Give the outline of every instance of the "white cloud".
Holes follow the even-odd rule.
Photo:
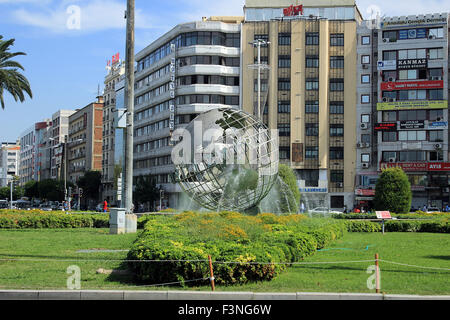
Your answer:
[[[13,11],[13,18],[18,23],[26,25],[45,29],[51,32],[59,33],[68,32],[76,30],[80,32],[92,32],[111,29],[124,29],[126,24],[124,17],[126,7],[125,3],[115,0],[94,0],[87,3],[84,1],[75,1],[64,1],[55,9],[51,9],[47,8],[43,10],[18,9]],[[142,10],[136,9],[136,21],[135,19],[136,28],[151,28],[155,26],[149,22],[157,20],[143,13]],[[67,26],[69,19],[77,19],[73,12],[66,11],[70,6],[74,6],[79,9],[79,19],[80,17],[79,29],[69,28]],[[33,1],[31,0],[22,0],[25,1]]]
[[[362,15],[366,19],[370,17],[370,13],[366,10],[372,6],[381,8],[381,16],[400,16],[424,14],[437,13],[450,12],[450,2],[442,0],[395,0],[395,4],[393,4],[392,0],[381,0],[377,1],[371,0],[356,0],[356,3]]]

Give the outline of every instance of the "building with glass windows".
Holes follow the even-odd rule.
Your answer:
[[[134,176],[151,176],[158,187],[164,190],[164,198],[161,202],[164,207],[178,207],[181,189],[175,184],[169,178],[174,169],[171,159],[171,134],[175,129],[184,127],[200,113],[219,107],[240,108],[240,58],[241,48],[240,30],[242,17],[212,17],[201,21],[179,24],[145,48],[136,55],[137,69],[135,76],[134,160]],[[159,201],[149,206],[159,205]]]
[[[424,206],[442,208],[449,203],[450,168],[449,153],[448,106],[448,55],[449,51],[448,38],[448,13],[383,18],[381,22],[377,39],[378,51],[377,90],[377,108],[374,135],[378,143],[376,158],[378,171],[386,167],[400,166],[408,175],[413,193],[412,207],[418,209]]]
[[[280,162],[290,165],[296,171],[302,198],[308,208],[327,207],[341,210],[353,207],[355,186],[357,74],[357,27],[363,20],[354,0],[326,1],[304,1],[298,6],[292,6],[292,0],[267,1],[247,0],[244,8],[245,20],[242,26],[242,104],[244,111],[255,114],[258,109],[257,86],[257,72],[247,72],[247,66],[255,64],[258,59],[258,49],[249,42],[259,41],[270,42],[262,45],[260,52],[260,61],[267,64],[270,70],[261,75],[261,95],[268,101],[261,107],[263,121],[272,129],[278,129]]]

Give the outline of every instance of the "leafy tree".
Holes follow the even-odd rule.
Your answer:
[[[98,200],[100,195],[101,179],[101,172],[97,171],[87,171],[78,181],[78,187],[82,188],[83,190],[83,197],[94,200]]]
[[[64,182],[50,179],[46,179],[39,182],[37,187],[38,191],[38,195],[40,199],[51,201],[63,201],[64,199]]]
[[[274,188],[278,189],[280,197],[282,194],[286,196],[280,198],[281,205],[283,212],[292,212],[297,213],[299,209],[300,193],[297,184],[297,178],[293,170],[288,166],[284,164],[279,164],[278,174],[281,179],[277,180]]]
[[[0,103],[3,110],[5,107],[3,92],[6,90],[12,95],[16,102],[20,100],[22,103],[25,99],[25,92],[32,99],[32,92],[28,80],[18,71],[19,69],[24,70],[23,66],[17,62],[9,59],[14,57],[27,54],[20,52],[14,52],[16,53],[9,52],[10,47],[14,45],[15,39],[3,40],[3,36],[0,35]]]
[[[8,199],[9,201],[10,195],[10,187],[5,186],[5,187],[0,188],[0,198],[1,200]]]
[[[401,168],[397,167],[393,168],[388,168],[383,170],[376,184],[375,195],[374,200],[376,210],[385,210],[397,213],[408,213],[411,207],[412,195],[410,183],[407,176]]]
[[[24,188],[24,195],[27,197],[31,198],[35,198],[39,197],[39,195],[38,182],[33,180],[32,180],[25,183]]]
[[[159,199],[159,190],[156,186],[154,179],[152,179],[150,175],[144,176],[141,175],[136,178],[136,182],[135,187],[133,194],[134,201],[138,204],[142,204],[149,203],[153,207],[153,202]]]

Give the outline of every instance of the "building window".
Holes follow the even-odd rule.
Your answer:
[[[344,57],[342,56],[331,56],[330,59],[330,67],[331,69],[340,68],[344,68]]]
[[[362,45],[369,45],[370,43],[370,36],[363,36],[362,35],[361,40]]]
[[[383,51],[383,61],[397,60],[397,51]]]
[[[364,64],[369,64],[370,62],[370,55],[362,55],[361,58],[361,63]]]
[[[398,161],[402,162],[417,161],[426,161],[426,152],[424,151],[400,151],[399,153],[398,151],[399,157]]]
[[[319,60],[318,56],[307,56],[306,59],[306,68],[318,68],[319,66]]]
[[[330,102],[330,114],[344,114],[344,103],[342,102]]]
[[[279,101],[278,104],[278,113],[290,113],[290,101]]]
[[[362,114],[361,117],[361,123],[369,123],[370,121],[370,115],[368,114]]]
[[[337,79],[330,79],[330,91],[344,91],[344,79],[340,79],[341,78]]]
[[[437,38],[443,38],[443,28],[441,27],[439,28],[430,28],[428,31],[428,37]]]
[[[307,32],[306,35],[306,45],[319,45],[319,33],[317,32]]]
[[[443,100],[443,89],[433,89],[428,91],[429,96],[429,100]]]
[[[305,113],[319,113],[319,101],[306,101],[305,104]]]
[[[429,141],[432,142],[442,142],[444,141],[443,136],[443,132],[442,130],[438,130],[434,131],[435,130],[430,130],[429,133]]]
[[[278,67],[281,68],[290,68],[291,66],[291,58],[290,56],[286,56],[280,55],[278,59]]]
[[[393,142],[397,141],[397,133],[395,132],[382,132],[382,141],[385,142]]]
[[[330,46],[344,46],[344,34],[342,33],[338,34],[330,34]]]
[[[363,94],[362,96],[361,94],[361,103],[370,103],[370,95]]]
[[[368,153],[365,153],[361,154],[361,162],[365,163],[369,163],[370,161],[370,154]]]
[[[278,44],[281,45],[290,45],[291,43],[291,34],[289,33],[279,33],[278,38]]]
[[[343,208],[344,206],[344,196],[330,196],[330,207],[333,208]]]
[[[344,125],[342,124],[331,124],[330,127],[330,136],[333,137],[343,137],[344,135]]]
[[[306,132],[306,136],[318,136],[319,126],[319,124],[317,123],[306,123],[305,126]]]
[[[344,179],[344,172],[341,170],[331,170],[330,173],[330,181],[333,183],[343,183]]]
[[[306,90],[318,90],[319,88],[319,80],[317,79],[307,79],[305,84]]]
[[[403,110],[398,112],[399,116],[398,115],[398,120],[402,121],[409,120],[426,120],[426,110]]]
[[[300,179],[305,181],[305,187],[318,187],[319,177],[319,170],[300,170]]]
[[[280,147],[279,150],[279,158],[282,159],[290,159],[290,147]]]
[[[429,49],[428,52],[428,59],[433,60],[438,59],[442,59],[443,57],[443,48],[435,48],[433,49]]]
[[[443,151],[441,150],[437,151],[431,151],[429,154],[430,161],[443,161]]]
[[[361,141],[362,143],[366,143],[370,144],[371,140],[371,138],[370,134],[362,134],[361,137]]]
[[[316,146],[312,146],[314,147],[306,147],[305,150],[305,158],[308,159],[318,159],[318,147]]]
[[[393,42],[397,41],[397,31],[384,31],[383,34],[383,39],[388,39],[389,42]]]
[[[364,84],[369,84],[370,82],[370,75],[361,75],[361,83]]]
[[[434,121],[441,121],[443,118],[443,111],[442,109],[439,109],[435,110],[429,110],[429,120]]]
[[[290,136],[290,124],[280,123],[279,122],[277,129],[278,128],[279,137],[280,136]]]
[[[279,78],[278,81],[278,90],[287,91],[291,90],[290,89],[290,79],[286,78]]]
[[[344,148],[342,147],[331,147],[330,150],[330,160],[343,160],[344,158]]]

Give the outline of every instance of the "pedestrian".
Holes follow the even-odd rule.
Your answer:
[[[426,203],[423,207],[423,212],[427,212],[427,206]]]
[[[107,211],[107,203],[106,198],[103,203],[103,212],[106,213]]]
[[[344,207],[343,213],[347,213],[347,208],[345,204]]]
[[[301,213],[304,213],[305,211],[305,206],[303,202],[301,202],[301,210],[300,208]]]
[[[447,204],[445,208],[445,212],[450,212],[450,206]]]

